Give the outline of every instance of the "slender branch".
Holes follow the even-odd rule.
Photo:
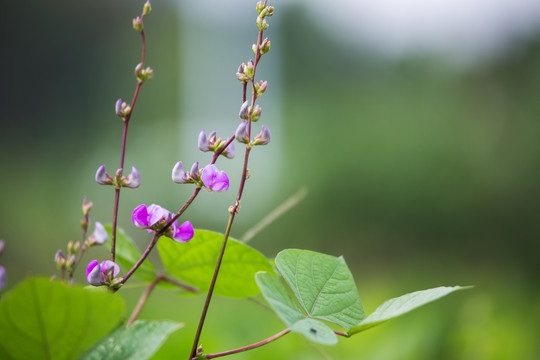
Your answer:
[[[123,284],[126,282],[139,267],[147,257],[151,251],[154,247],[161,236],[162,235],[158,233],[154,233],[153,237],[146,249],[137,262],[125,275],[120,283]]]
[[[241,238],[244,243],[248,242],[261,231],[284,214],[298,204],[302,200],[304,199],[308,192],[304,186],[296,193],[289,198],[261,220],[261,221],[247,231]]]
[[[151,293],[155,287],[159,282],[163,280],[163,275],[159,275],[150,283],[141,296],[128,321],[127,322],[126,326],[130,326],[136,319],[140,313],[142,309],[149,297]]]
[[[167,282],[185,290],[189,292],[193,292],[195,293],[199,291],[199,288],[189,285],[186,284],[181,282],[176,279],[165,276],[163,276],[162,281]]]
[[[216,264],[214,272],[203,308],[194,339],[189,359],[195,358],[197,353],[197,348],[211,300],[219,272],[234,219],[239,210],[242,196],[248,172],[248,162],[251,149],[249,142],[246,146],[243,169],[238,191],[235,203],[230,210],[230,214],[220,251]],[[255,88],[255,74],[258,62],[261,56],[260,51],[260,45],[262,41],[263,30],[259,30],[257,42],[257,47],[256,60],[254,64],[253,76],[250,80],[252,89],[251,110],[248,114],[248,124],[247,135],[250,140],[251,138],[251,131],[252,115],[255,102],[257,98],[257,92]],[[243,96],[245,99],[245,86],[243,89]]]
[[[235,349],[223,352],[211,354],[205,354],[206,359],[212,359],[229,355],[235,354],[246,351],[254,349],[270,343],[289,333],[291,329],[286,329],[268,338],[250,345]]]

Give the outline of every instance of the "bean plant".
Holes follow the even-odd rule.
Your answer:
[[[134,165],[128,174],[125,163],[128,129],[134,118],[135,110],[144,84],[153,78],[154,70],[146,64],[146,42],[144,21],[151,11],[150,1],[144,4],[141,14],[132,20],[133,29],[140,35],[142,44],[140,60],[134,71],[136,83],[131,101],[117,100],[113,110],[123,125],[118,168],[110,174],[102,164],[95,173],[95,183],[114,189],[111,224],[89,220],[93,204],[85,198],[82,203],[81,240],[68,242],[66,249],[57,251],[54,258],[58,272],[54,278],[30,277],[18,284],[0,299],[0,359],[148,359],[157,351],[170,334],[180,329],[182,324],[171,321],[137,320],[154,288],[161,286],[175,296],[179,291],[205,295],[190,352],[184,355],[187,360],[211,359],[228,356],[265,346],[291,333],[295,333],[312,342],[325,345],[334,345],[373,327],[465,287],[440,287],[413,292],[384,302],[371,315],[366,315],[351,272],[344,258],[302,249],[284,249],[271,260],[250,246],[230,236],[236,218],[242,214],[241,204],[248,178],[258,175],[249,171],[250,153],[271,148],[271,133],[268,126],[258,124],[262,117],[262,108],[256,101],[272,88],[268,81],[257,79],[257,69],[271,49],[271,42],[265,35],[276,10],[263,0],[255,5],[257,31],[251,59],[241,63],[236,72],[238,84],[238,115],[231,116],[231,133],[220,138],[215,131],[200,130],[197,141],[199,151],[209,153],[209,158],[190,165],[179,160],[170,170],[172,182],[193,188],[191,195],[173,212],[157,204],[141,204],[132,210],[131,219],[134,227],[125,232],[118,227],[121,192],[125,189],[138,189],[143,177]],[[201,346],[205,322],[214,295],[243,299],[253,297],[261,293],[268,306],[283,323],[283,330],[275,334],[260,334],[262,340],[233,349],[208,349]],[[223,233],[195,228],[186,217],[186,211],[201,194],[205,196],[224,191],[235,191],[235,197],[228,210],[228,220]],[[146,284],[138,302],[127,317],[125,301],[118,293],[131,280]],[[243,163],[238,184],[231,184],[228,175],[219,168],[219,162],[236,159]],[[85,259],[85,253],[93,246],[106,246],[110,251],[107,259]],[[127,233],[144,230],[148,238],[146,247],[142,253]],[[159,272],[147,256],[156,249],[165,270]],[[267,218],[272,220],[299,200],[291,199]],[[81,269],[86,272],[86,286],[75,284],[75,272]],[[5,285],[6,269],[0,265],[0,289]],[[0,241],[0,255],[6,245]],[[239,155],[235,147],[244,149]]]

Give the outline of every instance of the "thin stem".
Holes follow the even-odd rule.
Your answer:
[[[243,169],[238,191],[235,203],[230,210],[230,214],[220,251],[216,264],[214,272],[203,308],[194,339],[189,359],[192,359],[196,357],[197,349],[200,338],[215,286],[226,247],[227,243],[234,219],[239,210],[242,196],[248,172],[248,163],[251,147],[249,143],[246,146]],[[261,56],[259,48],[262,41],[262,35],[263,31],[259,30],[257,42],[257,47],[256,60],[254,64],[254,69],[253,76],[250,81],[251,82],[252,92],[251,110],[248,115],[248,128],[247,133],[249,139],[251,139],[251,132],[252,114],[255,102],[257,98],[257,93],[255,87],[255,74],[258,62]],[[245,98],[245,86],[243,97]]]
[[[189,292],[193,292],[195,293],[199,291],[199,288],[188,285],[181,282],[173,278],[168,277],[164,275],[162,281],[164,281],[177,286]]]
[[[155,232],[151,241],[144,252],[141,256],[141,257],[133,267],[125,275],[120,283],[123,284],[126,282],[139,267],[147,257],[151,251],[154,247],[161,236],[161,234]]]
[[[163,275],[159,275],[150,283],[141,296],[128,321],[127,322],[126,326],[130,326],[136,319],[140,313],[142,309],[149,297],[151,293],[155,287],[159,282],[163,280]]]
[[[211,354],[205,354],[206,359],[212,359],[229,355],[235,354],[246,351],[254,349],[270,343],[289,333],[291,329],[286,329],[268,338],[250,345],[235,349],[223,352]]]

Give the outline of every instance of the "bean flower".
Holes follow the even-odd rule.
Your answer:
[[[115,263],[109,260],[104,261],[100,263],[96,260],[92,260],[88,265],[86,271],[86,276],[88,283],[94,286],[99,286],[103,285],[110,284],[115,277],[119,274],[120,270],[119,266]]]
[[[223,171],[219,171],[217,167],[213,164],[205,167],[202,171],[201,178],[205,187],[210,191],[220,192],[225,191],[229,188],[229,180],[227,174]]]
[[[147,207],[144,203],[135,208],[132,214],[132,221],[134,225],[140,228],[145,229],[150,232],[157,232],[163,229],[163,228],[174,216],[172,213],[158,205],[154,204]],[[194,232],[192,224],[188,221],[186,221],[179,226],[176,219],[163,235],[167,236],[177,242],[182,243],[186,242],[192,239]]]

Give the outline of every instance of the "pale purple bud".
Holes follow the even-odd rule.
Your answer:
[[[249,143],[250,140],[248,134],[248,126],[247,128],[248,122],[246,121],[242,121],[244,122],[240,123],[236,130],[235,134],[236,140],[240,142],[245,144]]]
[[[238,68],[236,75],[237,79],[241,81],[242,82],[246,82],[250,79],[246,76],[245,71],[246,67],[245,63],[242,63]]]
[[[229,159],[233,159],[235,155],[235,149],[234,142],[232,142],[223,150],[222,155]]]
[[[199,179],[199,172],[198,161],[196,161],[192,166],[192,167],[190,171],[191,178],[193,178],[193,180],[198,181]]]
[[[124,182],[124,183],[126,187],[134,189],[139,187],[141,183],[140,173],[136,167],[132,167],[132,171],[131,172],[126,178]]]
[[[248,118],[248,114],[249,106],[248,101],[245,101],[241,106],[239,113],[239,118],[242,119],[247,120]]]
[[[186,184],[188,179],[187,173],[185,171],[183,167],[183,165],[181,161],[180,161],[176,163],[177,164],[173,167],[172,174],[172,181],[179,184]]]
[[[95,222],[95,226],[94,231],[92,237],[94,242],[100,245],[104,244],[108,239],[108,235],[103,225],[99,222]]]
[[[179,227],[176,220],[171,227],[172,237],[173,240],[180,243],[184,243],[187,242],[193,238],[194,234],[194,229],[192,225],[188,220],[181,225]]]
[[[271,42],[267,39],[269,38],[265,38],[261,44],[260,46],[260,50],[261,54],[265,54],[266,53],[270,50],[271,46]]]
[[[98,167],[98,168],[95,175],[95,180],[98,184],[105,185],[112,185],[113,183],[113,178],[107,173],[104,165],[102,165]]]
[[[56,265],[58,270],[60,270],[64,267],[66,263],[66,259],[61,250],[58,250],[55,255],[54,261]]]
[[[205,130],[202,130],[198,138],[198,146],[201,151],[206,152],[211,151],[210,147],[210,143],[208,141],[207,137],[205,133]]]
[[[258,96],[262,95],[266,90],[267,88],[267,81],[262,81],[262,80],[255,84],[255,88]]]
[[[94,286],[99,286],[110,283],[119,273],[120,269],[117,264],[109,260],[104,261],[100,263],[96,260],[92,260],[88,265],[86,270],[86,274],[87,282]]]
[[[0,255],[2,254],[5,246],[5,242],[4,240],[0,240]]]
[[[117,116],[122,117],[122,100],[120,97],[115,104],[115,112]]]
[[[216,139],[217,131],[212,131],[209,135],[208,137],[208,141],[211,147],[216,144]],[[212,148],[211,150],[213,150]]]
[[[137,16],[137,17],[133,19],[132,23],[134,30],[135,30],[140,33],[142,32],[143,28],[143,21],[141,17]]]
[[[143,15],[146,16],[150,13],[152,9],[151,10],[151,5],[149,1],[148,1],[144,4],[143,11]]]
[[[1,264],[0,267],[0,289],[4,288],[6,283],[6,273],[5,269]]]
[[[111,280],[119,274],[120,270],[119,266],[114,262],[109,260],[105,260],[100,264],[101,270],[101,272],[103,276],[105,281],[109,280],[110,281]]]
[[[87,201],[86,197],[83,198],[82,207],[82,211],[84,216],[88,215],[93,206],[93,203]]]
[[[260,133],[255,137],[253,141],[253,145],[267,145],[271,140],[271,134],[268,128],[264,125],[262,125],[262,128]]]
[[[220,192],[225,191],[229,188],[229,180],[227,174],[223,171],[219,171],[216,166],[212,164],[205,167],[202,171],[201,178],[205,187],[210,191]]]

